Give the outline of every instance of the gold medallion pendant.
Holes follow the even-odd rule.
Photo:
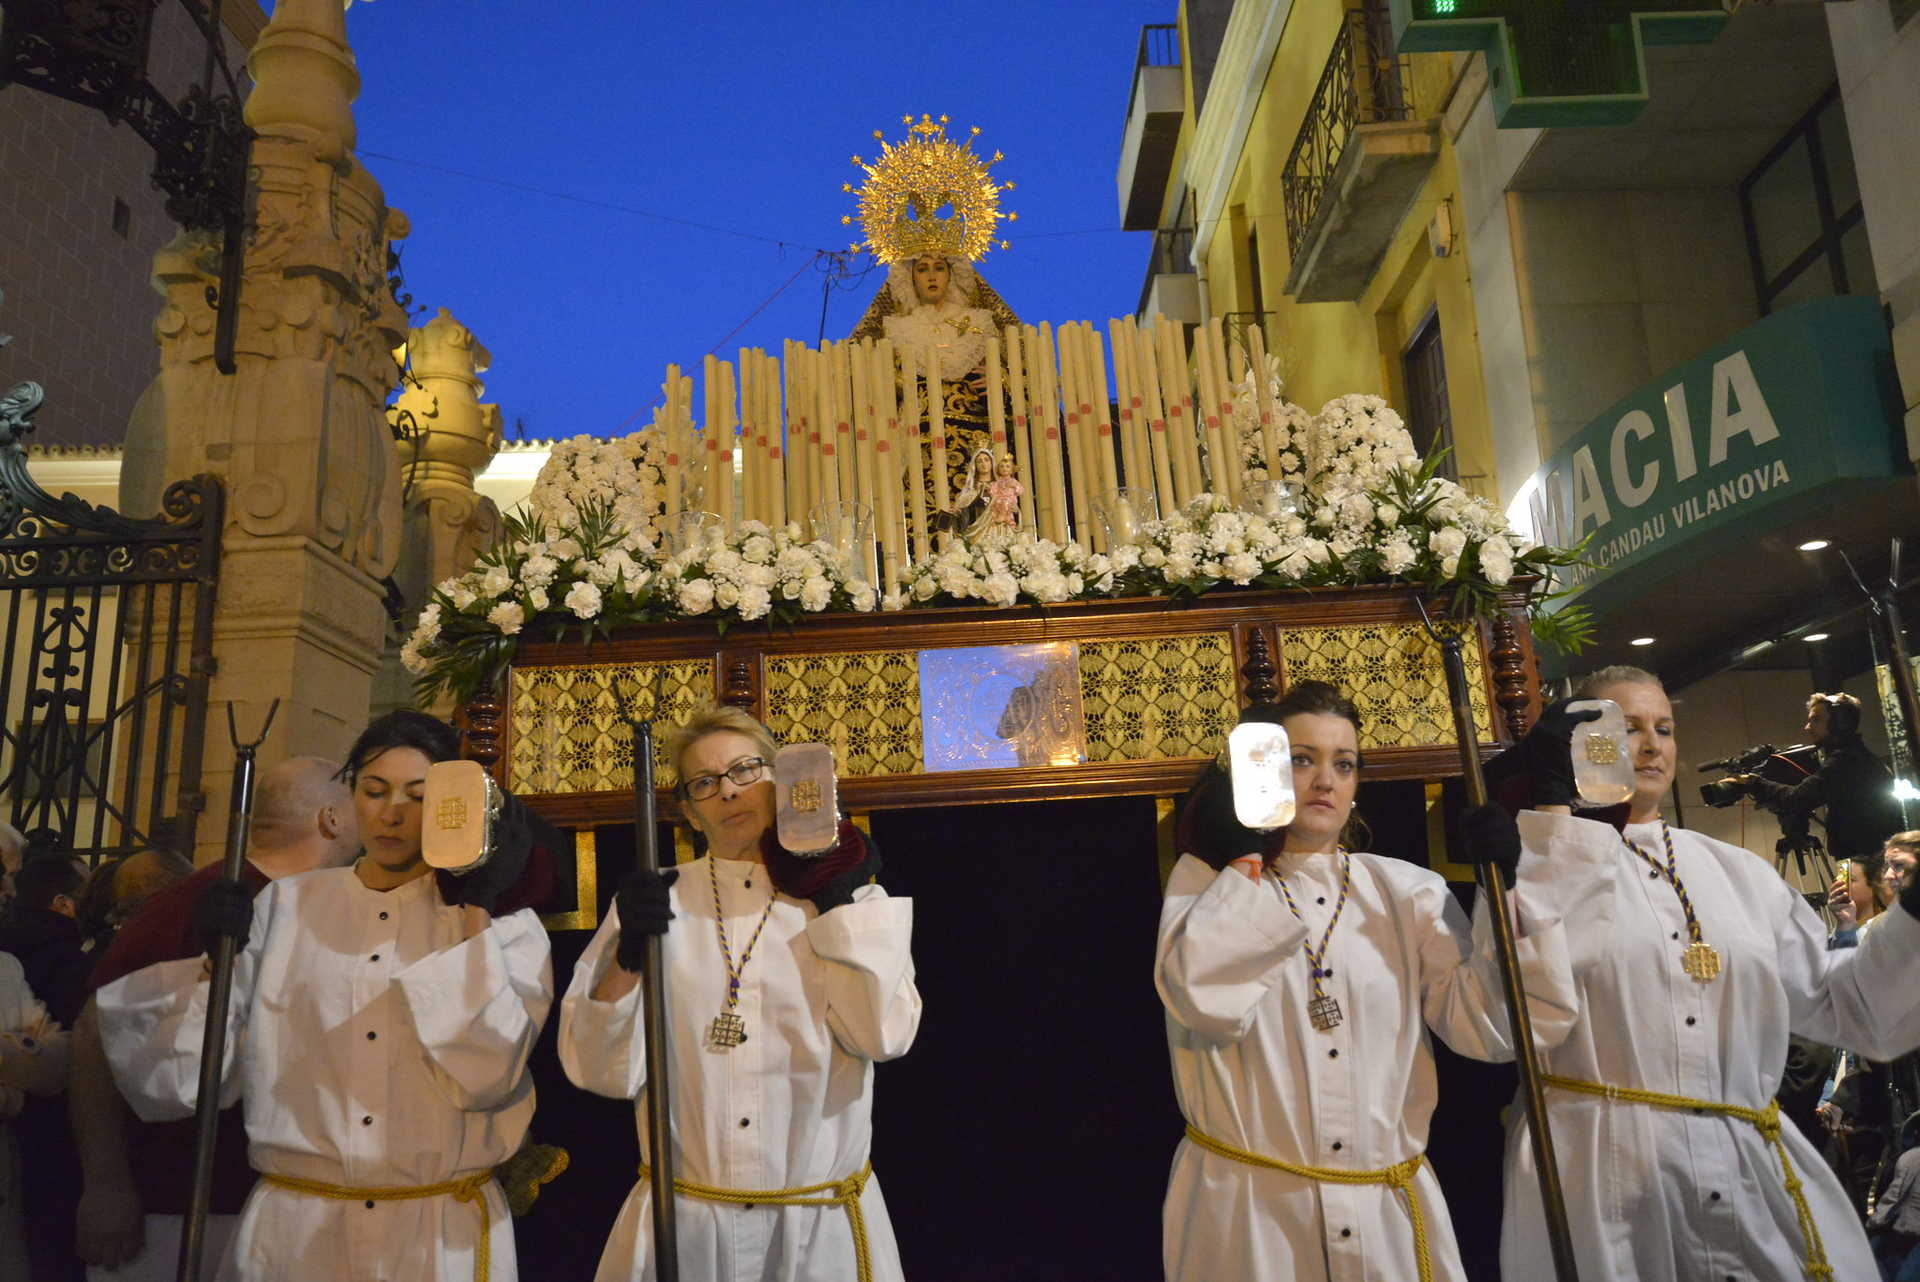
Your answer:
[[[744,1020],[733,1012],[723,1012],[711,1022],[707,1040],[710,1048],[723,1051],[729,1050],[745,1041]]]
[[[1310,1019],[1315,1029],[1321,1031],[1329,1031],[1340,1024],[1343,1018],[1340,1006],[1334,997],[1325,994],[1312,998],[1308,1004]]]
[[[1682,956],[1682,968],[1696,982],[1704,983],[1712,981],[1720,974],[1722,966],[1721,960],[1717,950],[1703,941],[1695,941],[1684,950]]]

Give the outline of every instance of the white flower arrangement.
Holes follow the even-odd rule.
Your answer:
[[[615,628],[661,621],[712,618],[721,630],[738,623],[793,621],[807,614],[977,603],[1001,608],[1142,595],[1185,597],[1231,587],[1294,588],[1398,582],[1450,594],[1456,615],[1488,614],[1516,576],[1541,576],[1579,560],[1579,550],[1535,546],[1511,530],[1498,508],[1436,474],[1440,458],[1421,463],[1398,415],[1377,396],[1341,396],[1310,417],[1288,404],[1276,429],[1284,478],[1302,489],[1299,511],[1274,517],[1240,511],[1208,493],[1164,519],[1144,523],[1141,541],[1102,555],[1023,532],[992,546],[955,545],[914,566],[898,592],[883,599],[829,543],[803,540],[798,527],[745,522],[731,536],[672,553],[654,546],[663,452],[651,431],[608,443],[580,437],[564,444],[541,474],[525,515],[509,515],[500,541],[465,573],[437,585],[400,653],[428,702],[444,691],[461,700],[493,683],[536,623],[542,635],[604,636]],[[1577,607],[1535,622],[1536,631],[1561,648],[1578,649],[1591,625]],[[1256,409],[1250,429],[1235,410],[1242,448],[1262,441]],[[1235,393],[1241,409],[1253,402],[1250,380]]]
[[[1270,429],[1279,466],[1278,476],[1270,475],[1265,431],[1263,432],[1254,371],[1249,368],[1248,375],[1233,387],[1233,417],[1245,479],[1256,481],[1276,479],[1301,487],[1307,479],[1305,450],[1308,427],[1314,417],[1302,407],[1284,400],[1279,358],[1269,353],[1266,359],[1272,407]]]
[[[417,676],[422,699],[429,702],[443,690],[462,698],[491,684],[511,659],[520,638],[536,620],[561,637],[577,626],[583,638],[608,635],[616,627],[711,616],[722,629],[735,622],[789,621],[812,611],[873,611],[876,595],[829,543],[804,541],[796,524],[773,529],[748,521],[729,537],[670,554],[653,545],[644,524],[636,530],[616,515],[616,504],[600,494],[582,494],[570,499],[571,525],[550,524],[551,509],[508,516],[502,538],[465,573],[437,584],[400,652],[403,665]]]

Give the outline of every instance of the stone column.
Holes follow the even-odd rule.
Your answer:
[[[405,602],[409,623],[425,603],[433,585],[467,570],[500,531],[500,517],[495,503],[475,492],[474,482],[499,449],[502,440],[500,407],[478,400],[485,389],[478,375],[490,367],[491,353],[444,308],[426,324],[408,331],[407,350],[412,376],[389,414],[403,438],[400,447],[405,508],[401,557],[394,576]],[[376,707],[412,706],[412,678],[398,664],[398,648],[391,646],[375,692]],[[450,716],[450,704],[428,710]]]
[[[155,256],[155,284],[166,300],[155,325],[161,369],[132,412],[122,482],[122,510],[151,513],[168,482],[203,471],[222,475],[228,493],[205,766],[206,802],[198,832],[198,855],[208,858],[222,846],[233,757],[225,735],[227,705],[233,704],[244,735],[255,732],[275,697],[281,710],[259,759],[264,766],[297,752],[341,757],[367,717],[387,629],[382,586],[398,562],[402,526],[400,465],[383,406],[399,374],[392,353],[406,337],[406,321],[387,284],[388,245],[407,233],[405,217],[387,208],[380,185],[355,161],[351,105],[359,80],[340,0],[280,0],[248,63],[255,82],[244,116],[258,135],[251,155],[258,197],[239,300],[237,373],[221,376],[211,360],[215,312],[206,291],[217,279],[218,247],[200,236],[184,235]]]

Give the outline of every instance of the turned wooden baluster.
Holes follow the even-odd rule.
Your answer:
[[[1246,645],[1247,659],[1239,671],[1244,680],[1245,704],[1270,704],[1278,700],[1277,673],[1264,627],[1259,624],[1248,628]]]

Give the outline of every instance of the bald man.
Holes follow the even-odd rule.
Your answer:
[[[73,1036],[71,1098],[75,1136],[84,1174],[84,1189],[76,1219],[78,1253],[89,1265],[89,1277],[107,1282],[171,1282],[175,1274],[180,1234],[192,1181],[196,1124],[191,1120],[150,1124],[136,1121],[115,1088],[100,1042],[95,1007],[90,999]],[[335,761],[297,756],[263,771],[257,787],[242,882],[254,895],[275,879],[352,864],[361,844],[351,796]],[[193,930],[193,912],[205,889],[223,874],[216,862],[155,896],[124,926],[90,978],[92,990],[157,962],[199,957],[210,945]],[[253,1179],[239,1106],[222,1114],[204,1259],[222,1259]]]

